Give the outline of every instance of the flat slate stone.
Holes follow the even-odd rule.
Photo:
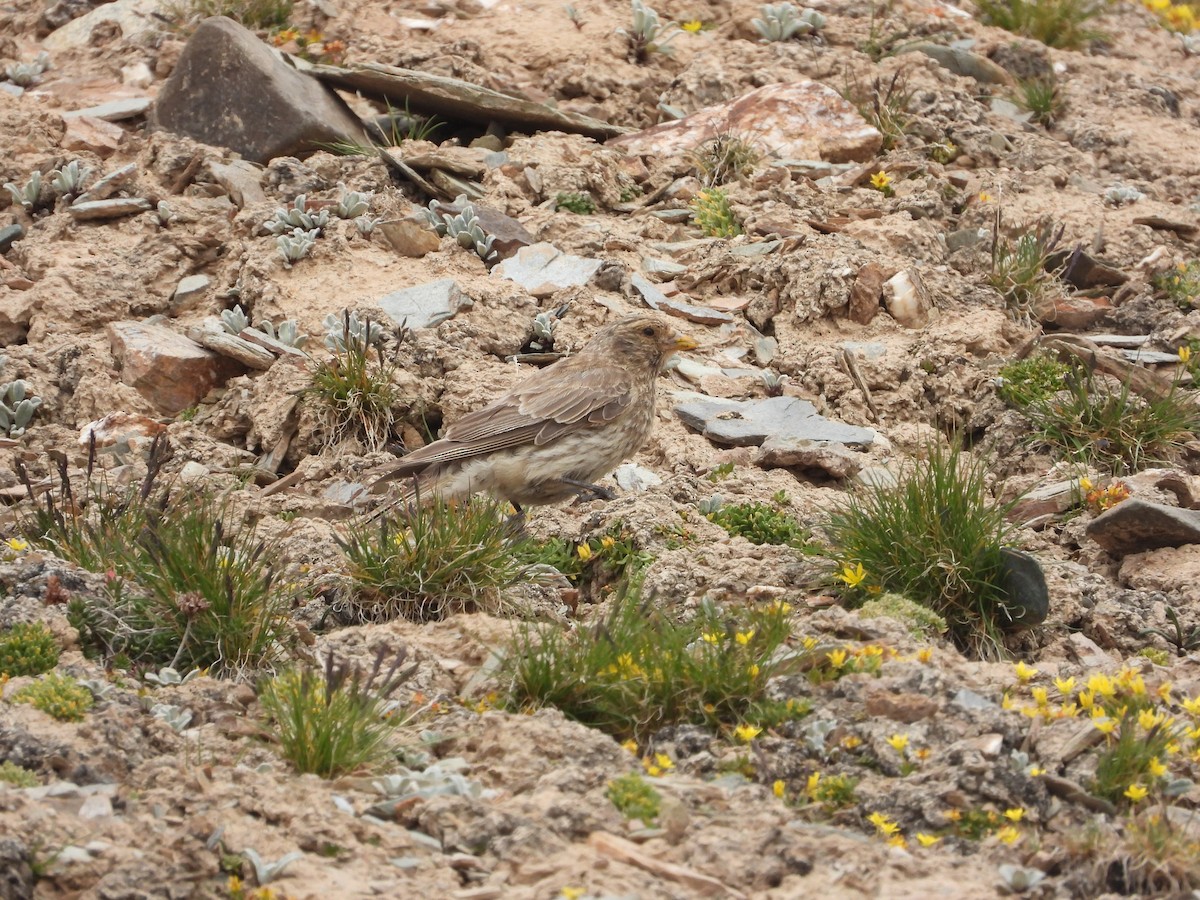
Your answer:
[[[1118,556],[1154,549],[1200,543],[1200,511],[1184,509],[1146,501],[1133,497],[1126,500],[1099,515],[1086,526],[1086,534],[1109,553]]]
[[[799,441],[804,440],[833,442],[868,448],[876,439],[874,430],[832,421],[817,414],[814,405],[800,398],[780,397],[748,401],[720,400],[692,394],[687,401],[676,406],[675,411],[686,425],[702,433],[715,443],[731,446],[759,446],[769,439]]]
[[[208,276],[201,274],[194,274],[181,279],[172,295],[172,303],[177,306],[186,305],[202,296],[212,282]]]
[[[460,309],[472,305],[472,301],[463,292],[454,279],[442,279],[390,293],[377,301],[379,306],[393,321],[410,329],[418,329],[432,327],[450,318]]]
[[[491,275],[505,278],[522,286],[534,297],[547,297],[562,289],[586,285],[603,264],[602,260],[586,258],[564,253],[551,243],[539,243],[519,249],[514,255],[495,266]]]
[[[138,170],[138,164],[131,162],[105,175],[96,181],[87,191],[76,198],[73,205],[77,206],[81,204],[107,199],[135,176]]]
[[[159,93],[153,117],[155,127],[233,150],[249,161],[264,163],[278,156],[304,155],[331,143],[349,140],[370,143],[361,122],[331,88],[285,61],[283,56],[236,22],[223,16],[204,19],[187,43],[172,74]]]
[[[115,100],[84,109],[68,111],[61,115],[64,120],[83,117],[90,117],[112,122],[125,120],[145,114],[151,105],[151,100],[146,97],[135,97]]]
[[[67,208],[68,214],[74,219],[78,221],[103,220],[141,213],[154,208],[148,199],[141,198],[117,198],[77,203]]]

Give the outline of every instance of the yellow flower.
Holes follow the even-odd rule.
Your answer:
[[[1170,681],[1162,682],[1156,691],[1156,694],[1163,703],[1170,703],[1171,697],[1172,685]]]
[[[1168,772],[1167,768],[1156,756],[1149,761],[1147,768],[1148,773],[1153,777],[1160,778]]]
[[[928,834],[919,831],[916,835],[916,839],[922,847],[930,847],[940,842],[941,837]]]
[[[785,782],[781,779],[774,781],[772,788],[774,796],[781,799],[785,796],[786,786]]]
[[[832,666],[839,669],[845,664],[847,657],[847,653],[845,649],[839,649],[834,651],[830,651],[827,656]]]
[[[927,647],[918,651],[917,656],[917,660],[922,663],[927,664],[933,659],[933,649]]]
[[[1178,355],[1180,362],[1186,365],[1190,361],[1191,351],[1190,347],[1185,345],[1178,348]]]
[[[886,171],[881,170],[871,176],[870,181],[871,185],[878,190],[884,190],[891,184],[892,180],[891,176],[886,173]]]
[[[14,537],[7,539],[6,544],[9,549],[19,553],[28,550],[30,545],[23,539]]]
[[[665,771],[672,769],[675,765],[667,754],[659,753],[655,753],[655,762],[659,768]]]
[[[748,667],[747,672],[752,679],[757,678],[760,673],[760,667],[756,664],[752,664]]]
[[[1090,711],[1093,707],[1094,701],[1094,693],[1091,691],[1081,691],[1078,696],[1077,700],[1081,709]]]
[[[1032,777],[1036,777],[1045,774],[1046,770],[1043,768],[1035,765],[1030,767],[1028,771],[1028,775]]]
[[[621,744],[621,747],[631,754],[636,755],[638,751],[638,746],[636,741],[632,739],[629,739]]]
[[[1014,704],[1010,695],[1006,692],[1002,695],[1001,705],[1002,709],[1011,710]]]
[[[616,540],[611,536],[605,536],[600,539],[601,547],[605,550],[610,550],[615,546]]]
[[[1185,711],[1194,716],[1200,716],[1200,694],[1196,698],[1184,699],[1181,702]]]
[[[1022,808],[1011,808],[1004,811],[1004,817],[1013,822],[1020,822],[1026,811]]]
[[[1147,796],[1148,790],[1144,786],[1135,783],[1130,785],[1124,792],[1124,796],[1136,804]]]
[[[815,797],[815,795],[822,777],[820,772],[813,772],[808,778],[806,782],[806,793],[811,797]]]
[[[1115,728],[1115,724],[1114,720],[1105,716],[1092,719],[1092,723],[1096,729],[1105,734],[1111,734]]]
[[[1071,677],[1066,679],[1056,678],[1054,683],[1057,690],[1064,696],[1068,696],[1075,687],[1075,677]]]
[[[584,562],[587,562],[592,559],[594,554],[589,544],[584,543],[577,546],[577,553],[580,560]]]
[[[1086,494],[1093,489],[1093,483],[1088,477],[1081,477],[1078,482],[1080,490]]]
[[[1013,666],[1016,675],[1021,683],[1026,683],[1038,674],[1038,670],[1029,666],[1021,660]]]
[[[888,837],[896,834],[899,829],[898,825],[879,812],[875,812],[868,816],[868,821],[875,826],[879,833]]]
[[[1012,826],[1005,826],[997,831],[996,835],[999,840],[1007,845],[1011,845],[1017,841],[1020,837],[1020,831],[1016,828]]]
[[[1181,748],[1179,742],[1172,740],[1166,744],[1165,748],[1166,752],[1169,756],[1178,754]]]
[[[585,895],[586,889],[582,887],[566,886],[560,889],[561,900],[578,900]]]
[[[915,757],[919,760],[924,761],[930,758],[932,751],[927,747],[919,749],[915,753]]]
[[[903,836],[899,835],[888,837],[887,845],[901,849],[906,849],[907,844]]]
[[[1048,703],[1048,689],[1045,687],[1035,687],[1031,689],[1031,694],[1038,707],[1045,707]]]
[[[842,739],[841,744],[844,749],[851,750],[855,749],[862,744],[862,739],[855,735],[849,735]]]
[[[1105,697],[1111,697],[1115,695],[1116,687],[1108,677],[1101,674],[1090,676],[1087,686],[1092,693],[1101,695]]]
[[[767,610],[768,613],[779,615],[788,615],[792,610],[792,606],[788,603],[778,600],[774,600],[768,605]]]
[[[950,809],[944,813],[946,819],[951,822],[958,822],[961,818],[962,814],[960,810],[956,809]]]
[[[720,642],[722,636],[718,633],[712,632],[706,632],[701,635],[702,640],[706,642],[714,645]]]
[[[1150,731],[1163,721],[1164,716],[1149,709],[1142,709],[1138,715],[1138,723],[1141,728],[1146,731]]]
[[[902,752],[907,747],[909,740],[908,736],[896,734],[887,739],[887,743],[898,752]]]
[[[866,577],[866,572],[862,564],[858,563],[853,566],[846,562],[836,577],[850,587],[857,587]]]
[[[737,726],[733,731],[737,739],[744,743],[749,743],[762,732],[762,728],[745,723]]]
[[[739,645],[746,646],[753,639],[755,632],[754,628],[747,632],[735,632],[735,640]]]
[[[993,197],[985,191],[981,191],[978,196],[979,203],[987,203],[992,201]]]
[[[699,20],[691,20],[681,23],[680,28],[684,31],[691,34],[697,34],[704,29],[704,23]]]

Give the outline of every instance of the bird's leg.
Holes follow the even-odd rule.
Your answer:
[[[594,498],[609,501],[615,499],[615,494],[610,490],[600,485],[589,483],[563,476],[559,480],[561,483],[570,487],[575,488],[578,495],[583,497],[589,494]]]
[[[521,506],[515,502],[509,501],[514,511],[512,515],[506,517],[505,524],[505,531],[509,534],[510,538],[515,539],[519,537],[524,533],[526,521],[526,516],[525,512]]]

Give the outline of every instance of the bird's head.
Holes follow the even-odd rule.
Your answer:
[[[588,344],[587,350],[605,357],[626,360],[634,365],[658,372],[673,352],[694,349],[699,345],[694,339],[677,331],[668,321],[659,316],[639,315],[622,319],[602,329]]]

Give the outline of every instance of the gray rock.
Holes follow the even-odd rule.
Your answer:
[[[617,483],[623,490],[639,492],[644,491],[651,487],[662,483],[662,479],[653,472],[643,467],[630,463],[624,463],[613,472],[613,476]]]
[[[67,120],[87,116],[111,122],[120,121],[132,118],[145,114],[152,104],[150,98],[143,97],[116,100],[83,109],[69,111],[62,114],[62,119]]]
[[[419,258],[437,250],[440,244],[440,239],[427,223],[412,217],[407,217],[402,219],[383,222],[376,225],[376,229],[396,252],[405,257]]]
[[[289,65],[278,52],[256,38],[253,33],[226,17],[212,17],[203,21],[187,43],[174,70],[159,94],[153,118],[155,127],[234,150],[247,160],[263,163],[280,156],[296,156],[311,152],[321,145],[347,140],[370,143],[360,121],[336,94],[318,80]]]
[[[1001,66],[987,58],[963,49],[927,42],[920,42],[908,46],[901,52],[919,52],[933,59],[941,66],[960,76],[969,77],[983,84],[1010,84],[1013,77]]]
[[[660,278],[660,280],[668,280],[687,273],[687,266],[668,260],[662,260],[654,257],[646,256],[642,260],[642,268],[647,275]]]
[[[868,448],[877,437],[873,430],[831,421],[817,414],[814,406],[807,401],[792,397],[776,397],[763,400],[739,401],[713,399],[693,394],[689,400],[676,406],[675,411],[686,425],[702,433],[715,443],[732,446],[759,446],[769,439],[798,441],[802,440],[834,442]]]
[[[267,196],[262,186],[263,170],[258,166],[245,160],[233,160],[228,163],[209,162],[209,169],[214,179],[226,192],[232,202],[240,208],[250,205],[266,202]]]
[[[86,799],[77,813],[79,818],[84,819],[108,818],[113,816],[114,811],[111,799],[105,794],[94,794]]]
[[[845,479],[856,475],[863,467],[862,455],[840,443],[774,436],[765,440],[754,462],[762,468],[786,467],[807,470],[819,470],[836,479]]]
[[[142,38],[164,29],[161,19],[155,17],[159,12],[160,0],[117,0],[101,5],[55,30],[44,39],[43,47],[52,54],[74,49],[86,49],[90,46],[93,30],[108,23],[115,23],[123,40],[134,46],[142,44]]]
[[[243,366],[204,348],[188,338],[160,325],[138,322],[117,322],[107,326],[112,353],[120,368],[122,382],[134,387],[164,414],[173,415],[201,400],[212,388],[245,371]]]
[[[298,61],[303,68],[330,85],[379,100],[405,98],[407,111],[419,114],[435,114],[444,119],[475,123],[486,127],[495,123],[512,130],[550,130],[582,134],[601,139],[625,133],[628,129],[579,114],[564,111],[536,102],[516,97],[451,77],[373,63],[364,63],[349,67],[304,64]]]
[[[68,213],[75,221],[87,221],[104,220],[126,216],[148,211],[153,208],[149,200],[142,198],[117,198],[111,199],[77,202],[66,209]]]
[[[270,351],[222,329],[213,320],[207,327],[201,326],[189,328],[187,334],[189,338],[204,347],[223,356],[241,363],[249,368],[265,371],[273,365],[277,357]]]
[[[1097,335],[1086,335],[1087,339],[1098,345],[1130,349],[1142,347],[1151,341],[1151,335],[1095,334]]]
[[[979,228],[967,228],[957,230],[946,234],[945,239],[948,252],[954,252],[960,249],[977,246],[989,236],[989,232],[985,229]]]
[[[1133,363],[1146,364],[1173,364],[1177,365],[1180,361],[1178,354],[1144,349],[1133,350],[1122,349],[1121,354],[1125,359]]]
[[[73,205],[77,206],[81,204],[103,200],[109,197],[127,183],[136,175],[138,168],[137,164],[131,162],[98,179],[90,188],[76,199]]]
[[[20,900],[34,897],[34,875],[30,864],[33,856],[24,844],[12,838],[0,839],[0,897],[4,900]]]
[[[459,309],[473,305],[471,299],[465,295],[454,279],[442,279],[390,293],[379,300],[378,305],[393,321],[410,329],[430,328],[452,317]]]
[[[24,228],[19,223],[15,223],[0,229],[0,254],[7,253],[15,241],[22,239],[25,235]]]
[[[524,287],[532,296],[540,298],[547,297],[562,289],[585,286],[602,264],[601,260],[589,259],[564,253],[550,243],[538,243],[521,249],[512,257],[503,261],[492,269],[492,275],[508,279]]]
[[[1132,497],[1102,513],[1087,525],[1085,534],[1110,553],[1120,556],[1152,549],[1200,543],[1200,511],[1183,509],[1147,501]]]
[[[172,295],[172,306],[177,309],[190,306],[202,297],[211,283],[211,279],[207,276],[202,274],[194,274],[181,279]]]
[[[898,487],[899,481],[895,473],[890,469],[884,466],[872,466],[862,469],[855,477],[855,481],[871,489],[888,490]]]
[[[951,700],[951,704],[963,710],[1000,710],[998,704],[977,693],[965,688],[961,688]]]
[[[633,273],[629,279],[634,289],[652,309],[677,317],[701,324],[718,325],[734,322],[734,317],[729,313],[670,298],[665,293],[639,273]]]
[[[1014,548],[1002,548],[1002,565],[1000,586],[1007,598],[1005,608],[1010,625],[1017,627],[1025,627],[1042,623],[1047,617],[1049,610],[1049,593],[1042,568],[1035,557],[1028,553]],[[999,621],[1002,628],[1006,624]]]
[[[21,97],[26,90],[22,87],[6,81],[4,82],[0,82],[0,91],[15,97]]]
[[[769,240],[767,241],[761,241],[745,244],[736,245],[728,249],[731,255],[743,258],[754,258],[764,256],[773,252],[781,246],[782,241],[778,240]]]

